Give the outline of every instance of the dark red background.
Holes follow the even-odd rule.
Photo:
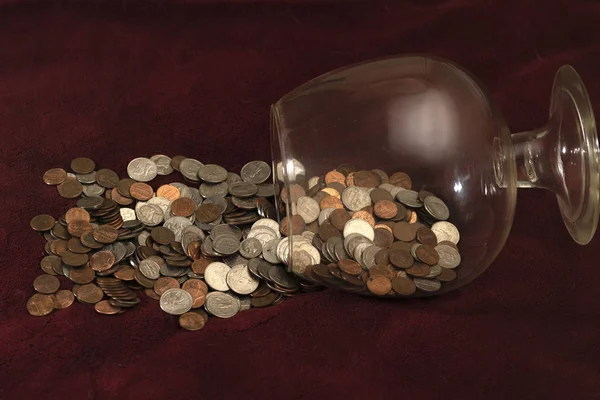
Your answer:
[[[600,110],[600,4],[596,1],[304,1],[114,1],[92,2],[0,0],[0,171],[2,190],[0,277],[0,399],[44,398],[135,399],[159,398],[246,399],[252,398],[493,399],[600,398],[600,297],[599,238],[586,247],[575,245],[565,231],[552,193],[521,190],[513,229],[505,249],[487,272],[468,287],[441,298],[416,301],[381,301],[328,291],[287,300],[280,307],[251,310],[229,320],[212,319],[203,331],[191,333],[178,328],[177,318],[161,312],[156,302],[144,298],[140,307],[117,317],[98,316],[89,305],[76,304],[45,319],[28,316],[24,304],[34,292],[31,283],[38,274],[43,241],[28,226],[29,219],[40,212],[60,216],[73,202],[59,198],[55,189],[42,184],[43,171],[54,166],[68,167],[71,158],[85,155],[124,176],[128,160],[157,153],[182,154],[236,169],[251,159],[269,159],[268,105],[307,79],[336,67],[374,57],[406,52],[430,53],[451,59],[472,70],[494,93],[514,132],[535,127],[546,120],[553,74],[562,63],[573,63],[587,84],[596,111]]]

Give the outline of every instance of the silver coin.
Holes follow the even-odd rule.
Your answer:
[[[160,265],[152,259],[148,258],[141,261],[139,265],[139,272],[147,278],[153,280],[157,280],[160,276]]]
[[[206,299],[205,308],[208,313],[219,318],[230,318],[236,315],[240,311],[241,303],[232,295],[228,293],[212,292],[207,295]]]
[[[310,242],[312,243],[313,238],[314,240],[315,233],[310,231],[303,231],[301,235]]]
[[[254,184],[260,184],[266,181],[270,177],[271,173],[271,167],[266,162],[262,161],[251,161],[243,166],[240,173],[242,180]]]
[[[301,216],[304,221],[308,224],[316,221],[319,217],[321,210],[318,202],[310,197],[304,196],[299,198],[298,199],[296,205],[296,214]]]
[[[369,247],[373,244],[369,243],[359,243],[354,249],[353,253],[352,253],[354,260],[356,260],[365,269],[367,268],[366,264],[363,263],[363,259],[362,256],[364,252]]]
[[[319,183],[320,177],[316,176],[312,177],[308,180],[308,187],[309,191],[311,189]]]
[[[299,284],[297,279],[295,275],[290,273],[286,271],[285,267],[278,265],[272,265],[268,272],[269,279],[273,281],[278,285],[283,287],[287,289],[293,289],[297,288]]]
[[[277,255],[276,250],[277,252],[277,247],[281,239],[273,239],[265,244],[263,247],[262,252],[263,258],[267,261],[273,264],[276,264],[280,262],[280,260]]]
[[[362,235],[371,240],[375,239],[374,238],[374,230],[368,222],[362,219],[357,218],[355,219],[351,219],[344,224],[343,235],[345,237],[353,233],[358,233]]]
[[[195,225],[201,229],[205,231],[210,231],[215,227],[222,223],[222,215],[219,215],[219,216],[216,220],[209,223],[202,223],[198,221],[195,222]]]
[[[219,253],[223,255],[230,255],[236,253],[239,249],[240,244],[239,239],[232,235],[225,234],[213,239],[213,249]]]
[[[125,257],[130,257],[135,253],[136,249],[136,247],[134,243],[132,242],[126,241],[128,242],[124,242],[126,248],[126,252]]]
[[[407,273],[403,270],[398,270],[400,271],[396,271],[396,277],[401,278],[409,278]]]
[[[180,162],[179,169],[181,174],[186,178],[190,180],[195,182],[199,181],[197,174],[198,174],[198,171],[204,164],[199,161],[195,159],[189,158],[185,158]]]
[[[192,225],[192,223],[188,218],[182,217],[176,216],[178,217],[173,217],[164,222],[163,227],[170,229],[175,235],[175,241],[181,242],[182,231],[186,227]]]
[[[150,236],[150,232],[143,230],[145,231],[141,231],[137,238],[138,245],[141,246],[145,246],[147,238]]]
[[[239,241],[241,240],[243,235],[241,230],[237,226],[225,224],[221,224],[214,227],[210,232],[210,236],[215,240],[220,236],[225,235],[229,235],[235,237]]]
[[[228,204],[226,199],[225,201],[225,198],[218,196],[209,196],[211,197],[207,197],[204,201],[203,204],[214,204],[218,206],[219,206],[221,214],[225,212],[227,210]]]
[[[335,208],[325,208],[321,210],[318,219],[319,225],[321,225],[326,221],[328,220],[330,216],[335,210]]]
[[[343,259],[347,259],[351,257],[350,256],[346,251],[344,247],[344,242],[337,244],[336,245],[334,249],[335,256],[338,261]]]
[[[425,209],[431,216],[440,221],[448,220],[449,216],[449,210],[445,203],[442,200],[435,196],[427,196],[423,201]]]
[[[441,282],[437,279],[432,279],[414,278],[413,281],[416,287],[421,290],[431,292],[441,289]]]
[[[380,169],[372,169],[371,171],[376,173],[377,174],[381,177],[381,181],[382,183],[386,183],[389,181],[389,177],[387,173],[384,171]]]
[[[361,259],[362,259],[362,264],[360,265],[363,265],[365,269],[369,269],[371,266],[375,265],[375,256],[381,249],[381,248],[375,245],[370,245],[363,251]]]
[[[416,243],[411,246],[410,252],[414,259],[418,260],[418,258],[416,253],[417,249],[422,245],[420,243]]]
[[[142,206],[136,211],[137,219],[147,226],[155,226],[159,224],[163,221],[164,216],[164,212],[158,205],[152,204],[147,204]]]
[[[271,229],[265,226],[266,227],[258,227],[252,230],[248,233],[247,238],[255,238],[260,241],[263,248],[268,242],[274,239],[276,239],[279,237]]]
[[[169,215],[170,211],[170,207],[171,203],[168,199],[160,197],[154,197],[150,199],[149,199],[146,204],[151,205],[156,205],[160,207],[160,208],[163,212],[163,217]]]
[[[294,251],[291,265],[292,265],[292,272],[300,276],[304,276],[307,267],[314,264],[311,256],[308,252],[303,250]]]
[[[212,197],[220,197],[222,198],[228,195],[229,191],[229,184],[226,182],[222,182],[220,183],[202,183],[199,188],[199,192],[202,197],[206,199]]]
[[[276,167],[277,173],[277,177],[279,181],[284,182],[284,174],[287,178],[288,182],[294,183],[299,176],[306,176],[306,170],[303,164],[298,160],[294,158],[285,162],[285,168],[283,162],[278,162]]]
[[[168,184],[175,187],[178,189],[180,193],[180,197],[183,197],[190,198],[192,194],[191,195],[190,189],[188,186],[179,182],[173,182]]]
[[[156,164],[157,168],[157,174],[162,176],[171,174],[174,170],[171,165],[171,158],[165,155],[159,154],[153,156],[149,159]]]
[[[160,271],[163,276],[176,278],[181,277],[188,274],[188,272],[192,269],[188,268],[184,268],[172,266],[166,263],[162,263]]]
[[[436,236],[438,243],[446,240],[456,244],[460,241],[460,235],[458,230],[456,226],[449,222],[445,221],[438,221],[431,226],[431,230],[433,231]]]
[[[227,275],[231,268],[227,264],[220,262],[214,262],[209,264],[206,268],[204,273],[205,281],[212,289],[219,291],[225,291],[230,290],[226,279]]]
[[[120,213],[120,214],[123,221],[130,221],[135,220],[137,219],[136,215],[135,210],[132,209],[127,207],[123,207],[119,209]]]
[[[242,256],[238,253],[237,253],[224,257],[223,258],[223,262],[228,265],[228,266],[233,267],[237,265],[247,265],[248,263],[248,259]]]
[[[435,249],[438,253],[439,257],[438,265],[442,268],[452,269],[458,267],[461,262],[461,257],[459,252],[454,248],[448,245],[442,244],[436,246]]]
[[[204,232],[201,229],[194,225],[190,225],[183,228],[181,235],[181,244],[184,252],[189,258],[188,248],[189,244],[196,241],[200,241],[200,242],[204,240],[206,236]]]
[[[68,172],[67,175],[68,178],[75,178],[76,180],[76,175],[73,173]]]
[[[254,184],[247,182],[241,181],[243,182],[235,182],[229,186],[229,193],[233,196],[240,198],[248,198],[254,196],[258,191],[258,187]]]
[[[112,244],[107,245],[101,250],[108,250],[113,253],[113,254],[115,258],[114,264],[117,264],[122,261],[126,254],[127,250],[126,245],[121,242],[115,242]]]
[[[251,307],[251,299],[253,299],[249,296],[242,296],[239,298],[240,304],[240,311],[245,311],[250,309]]]
[[[84,195],[89,197],[100,196],[105,192],[105,188],[95,183],[91,184],[86,184],[82,185]]]
[[[362,188],[356,186],[352,186],[344,189],[341,196],[341,199],[343,203],[349,210],[354,211],[358,211],[372,204],[372,201],[368,191]]]
[[[218,183],[225,182],[228,177],[227,170],[219,165],[211,164],[207,164],[202,166],[198,169],[197,176],[203,181],[211,183]]]
[[[228,172],[228,176],[226,182],[229,185],[233,183],[242,181],[241,177],[237,174],[232,172]]]
[[[248,269],[248,265],[236,265],[230,269],[227,275],[226,281],[231,290],[238,294],[246,295],[252,293],[257,289],[259,284],[259,280],[255,277],[251,275]]]
[[[92,171],[91,173],[83,174],[76,174],[76,178],[80,183],[85,184],[92,184],[96,182],[96,171]]]
[[[199,191],[199,189],[189,187],[189,194],[190,192],[189,198],[193,200],[196,205],[196,207],[200,206],[203,202],[204,200]]]
[[[398,192],[395,197],[401,203],[405,205],[410,207],[417,208],[422,207],[422,203],[418,197],[418,192],[410,190],[405,189]]]
[[[274,196],[275,192],[275,188],[273,184],[271,183],[266,183],[262,184],[258,184],[257,187],[257,191],[256,196],[261,197],[270,197]]]
[[[279,224],[275,220],[268,218],[262,218],[257,221],[251,226],[251,230],[260,227],[267,227],[271,229],[275,234],[276,232],[277,237],[281,237],[281,235],[279,231]]]
[[[426,276],[424,277],[429,279],[434,278],[438,276],[442,273],[442,268],[439,264],[430,267],[430,273]]]
[[[140,157],[133,160],[128,164],[127,169],[128,176],[133,179],[139,182],[148,182],[154,179],[157,175],[157,166],[154,162],[147,158]]]
[[[193,299],[192,295],[183,289],[176,288],[172,288],[164,292],[160,298],[160,308],[165,312],[174,315],[181,315],[187,312],[192,308],[193,304]]]
[[[247,238],[241,242],[239,252],[243,257],[248,258],[255,258],[259,256],[262,252],[262,245],[260,241],[255,238]]]

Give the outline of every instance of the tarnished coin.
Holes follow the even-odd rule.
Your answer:
[[[174,288],[166,291],[163,294],[160,298],[160,305],[161,309],[167,313],[174,315],[180,315],[185,313],[189,311],[192,307],[193,303],[193,299],[190,293],[183,289]]]
[[[423,202],[426,210],[433,217],[438,220],[443,221],[448,219],[450,214],[449,215],[449,210],[445,203],[440,199],[436,196],[430,195],[425,198]]]
[[[254,184],[259,184],[263,183],[270,177],[271,173],[271,168],[266,162],[262,161],[251,161],[243,166],[240,173],[241,179],[246,182]]]
[[[227,170],[219,165],[211,164],[205,164],[198,169],[197,176],[203,181],[211,183],[218,183],[226,181],[228,177]]]
[[[433,279],[415,278],[414,281],[415,286],[419,289],[424,291],[431,292],[441,289],[441,282],[437,279]]]
[[[259,280],[255,277],[250,274],[247,265],[236,265],[230,269],[230,270],[227,274],[226,281],[231,290],[239,294],[244,295],[249,294],[253,292],[257,289],[259,284]]]
[[[74,178],[67,177],[62,183],[57,186],[58,192],[62,197],[71,199],[77,197],[81,195],[83,191],[83,187],[81,183]]]
[[[239,312],[241,305],[235,297],[227,293],[216,292],[208,293],[206,301],[205,309],[211,314],[217,317],[222,318],[231,318]]]
[[[419,200],[418,196],[418,192],[413,191],[408,189],[406,190],[402,190],[396,195],[396,199],[401,203],[405,205],[410,207],[417,208],[422,207],[423,203]]]
[[[104,187],[108,189],[111,189],[117,186],[119,179],[118,175],[113,171],[109,169],[104,168],[96,171],[96,181],[99,185]]]
[[[209,223],[215,221],[221,214],[221,209],[215,204],[208,203],[204,203],[197,208],[195,215],[197,221],[204,223]]]
[[[50,294],[54,293],[58,290],[60,286],[60,282],[56,276],[47,274],[44,274],[39,276],[34,280],[33,285],[35,290],[40,293],[46,294]]]
[[[180,314],[178,321],[180,326],[185,329],[189,331],[197,331],[203,329],[207,321],[199,314],[195,312],[187,312],[181,315]]]
[[[52,168],[44,173],[43,178],[44,183],[48,185],[58,185],[66,180],[67,174],[65,170],[61,168]]]
[[[133,179],[139,182],[148,182],[152,180],[156,177],[158,172],[156,164],[148,158],[140,157],[133,160],[128,164],[127,169],[128,176]]]
[[[341,199],[343,203],[349,210],[354,211],[358,211],[366,207],[371,205],[371,198],[367,190],[363,188],[355,186],[353,186],[344,189],[343,193],[341,195]]]
[[[43,232],[51,230],[54,226],[56,222],[54,218],[49,215],[43,214],[35,217],[31,219],[30,223],[30,227],[34,230],[39,232]]]
[[[74,296],[71,290],[60,290],[54,294],[55,298],[55,309],[63,309],[67,308],[73,304],[74,300]]]
[[[29,299],[26,306],[28,311],[30,315],[35,316],[44,316],[50,314],[54,310],[55,306],[55,296],[38,293],[36,293]]]
[[[443,268],[448,269],[453,269],[459,266],[461,262],[461,257],[459,252],[454,248],[448,245],[440,244],[435,247],[435,251],[438,253],[439,257],[438,265]]]
[[[239,251],[242,256],[246,258],[254,258],[259,256],[262,252],[262,244],[258,239],[254,238],[247,238],[241,242]]]
[[[226,291],[230,289],[227,283],[227,275],[231,269],[227,264],[220,262],[211,262],[206,268],[204,274],[205,281],[209,286],[215,290],[220,291]]]
[[[460,236],[459,232],[455,225],[449,222],[445,221],[438,221],[431,226],[431,230],[433,231],[437,238],[438,243],[446,240],[456,244],[459,242]]]
[[[71,170],[78,174],[84,174],[91,173],[95,168],[95,163],[92,159],[85,157],[80,157],[71,161]]]

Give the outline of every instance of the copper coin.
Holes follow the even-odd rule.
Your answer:
[[[430,266],[436,265],[439,261],[439,255],[437,251],[431,246],[425,245],[421,245],[416,249],[415,253],[418,259],[424,263]]]
[[[55,293],[55,309],[64,309],[69,307],[74,301],[74,296],[71,290],[61,290]]]
[[[194,288],[186,288],[188,289],[183,289],[185,290],[192,296],[193,302],[192,309],[198,308],[205,304],[206,300],[206,295],[202,290]]]
[[[95,303],[94,308],[98,313],[106,315],[112,315],[117,314],[122,311],[122,307],[114,306],[110,304],[109,300],[103,300]]]
[[[414,259],[410,252],[404,250],[394,249],[390,249],[389,254],[389,259],[392,264],[399,268],[405,269],[411,267],[414,263]]]
[[[135,281],[136,281],[145,288],[153,288],[156,280],[152,280],[146,277],[141,273],[139,269],[135,269],[134,275]]]
[[[34,281],[33,284],[35,290],[40,293],[47,294],[52,294],[58,290],[60,286],[60,282],[56,276],[47,274],[38,276]]]
[[[306,224],[303,218],[299,215],[293,215],[288,218],[284,218],[281,222],[280,227],[280,231],[283,235],[287,236],[294,235],[300,235],[305,230]]]
[[[75,253],[71,252],[67,250],[67,251],[63,252],[62,257],[62,262],[68,266],[77,267],[82,266],[88,262],[89,258],[87,254],[83,253],[84,254]]]
[[[251,299],[251,303],[252,307],[265,307],[271,305],[278,299],[280,295],[279,294],[274,292],[270,292],[270,293],[264,296],[258,297],[252,297]]]
[[[372,276],[368,279],[367,284],[368,289],[373,293],[377,295],[386,295],[392,288],[392,284],[390,279],[382,275],[375,275],[377,276]]]
[[[407,220],[409,223],[410,224],[414,224],[418,221],[418,217],[416,212],[412,210],[408,210],[407,212],[409,216],[407,216]]]
[[[67,228],[69,233],[73,236],[77,237],[81,237],[85,233],[89,231],[91,232],[93,230],[92,226],[89,221],[81,220],[75,220],[70,223]]]
[[[77,299],[85,303],[92,304],[98,303],[104,296],[104,292],[96,285],[92,283],[84,284],[80,286],[77,292]]]
[[[43,232],[51,230],[54,226],[56,222],[52,216],[43,214],[32,218],[30,221],[30,227],[34,230],[39,232]]]
[[[203,318],[205,322],[208,322],[209,317],[207,313],[204,310],[200,309],[197,309],[189,311],[195,313],[199,315]]]
[[[92,255],[89,260],[89,264],[92,269],[99,272],[106,271],[110,269],[113,265],[115,261],[115,256],[111,251],[105,250],[104,251],[100,251]]]
[[[89,158],[85,157],[81,157],[74,159],[71,163],[71,167],[72,171],[78,174],[85,174],[90,173],[95,170],[95,165],[94,161]]]
[[[41,269],[48,274],[53,275],[57,275],[56,271],[55,273],[55,268],[62,268],[62,262],[60,257],[54,255],[51,255],[44,257],[40,262]]]
[[[174,200],[171,204],[171,211],[173,215],[178,216],[189,217],[195,212],[196,208],[196,203],[192,199],[185,197]]]
[[[183,283],[182,288],[183,289],[185,290],[190,289],[196,289],[200,290],[206,294],[208,294],[208,288],[207,286],[202,280],[198,279],[188,279],[187,281]]]
[[[91,251],[91,248],[84,246],[79,238],[74,237],[74,238],[69,239],[67,243],[67,249],[72,252],[80,254],[87,253]]]
[[[81,195],[83,191],[83,187],[81,183],[74,178],[67,177],[62,183],[57,186],[57,188],[59,195],[65,198],[69,198],[70,199],[75,198]]]
[[[395,272],[397,272],[391,266],[387,265],[374,265],[376,266],[372,266],[369,270],[369,276],[373,277],[376,276],[380,275],[385,277],[391,280],[395,276]]]
[[[157,226],[159,227],[154,227],[151,231],[151,236],[153,240],[157,243],[164,245],[168,245],[175,240],[175,234],[169,229],[165,227]]]
[[[346,184],[346,176],[340,172],[334,170],[329,172],[325,175],[325,183],[328,184],[335,182],[342,184],[345,188]]]
[[[345,225],[351,218],[350,214],[344,209],[336,209],[330,214],[329,219],[329,220],[333,226],[337,229],[341,231],[343,230]]]
[[[145,294],[149,297],[155,300],[160,300],[160,296],[157,295],[152,288],[145,288],[144,291]]]
[[[395,238],[401,241],[408,242],[414,240],[416,236],[416,232],[412,225],[407,222],[399,222],[394,225],[393,232]]]
[[[95,276],[94,271],[87,265],[80,268],[71,268],[69,275],[69,279],[73,282],[82,285],[90,283],[94,280]]]
[[[291,203],[296,203],[300,197],[306,196],[306,193],[303,187],[296,183],[289,185],[289,200],[288,197],[288,192],[285,187],[281,192],[280,198],[283,202],[287,204],[291,198]]]
[[[339,198],[329,195],[328,195],[322,199],[319,204],[321,209],[329,208],[344,209],[344,206],[342,202]]]
[[[427,276],[431,272],[431,268],[427,265],[419,262],[415,262],[411,267],[406,270],[406,273],[412,276],[419,277],[423,277]]]
[[[409,191],[412,187],[412,182],[410,177],[405,173],[402,172],[398,172],[393,174],[389,177],[389,179],[388,183],[398,187],[401,187],[405,189],[409,189]]]
[[[93,229],[91,225],[89,225],[89,229],[84,231],[81,235],[80,239],[83,245],[84,245],[93,249],[98,249],[103,247],[105,246],[101,243],[97,242],[93,237]]]
[[[52,168],[44,173],[43,178],[44,183],[48,185],[57,185],[65,181],[67,177],[67,174],[65,170],[61,168]]]
[[[437,276],[437,280],[444,282],[449,282],[454,280],[458,277],[457,276],[456,272],[452,269],[442,268],[442,270],[441,274]]]
[[[341,199],[341,194],[339,190],[333,187],[326,187],[322,189],[321,188],[321,192],[334,197],[338,199]]]
[[[117,240],[118,236],[118,231],[114,227],[107,225],[102,225],[93,231],[93,238],[100,243],[107,244],[113,243]]]
[[[200,257],[192,263],[191,268],[194,273],[199,275],[203,275],[207,266],[211,263],[215,261],[216,260],[209,259],[205,257]]]
[[[338,262],[338,264],[339,268],[344,272],[348,274],[358,276],[362,271],[362,267],[355,261],[348,259],[343,259]]]
[[[52,235],[57,238],[65,240],[67,240],[71,238],[71,236],[68,231],[66,226],[64,226],[60,223],[56,223],[58,224],[55,224],[51,231]]]
[[[82,208],[76,207],[75,207],[68,210],[65,215],[65,221],[69,224],[75,221],[82,221],[89,222],[90,220],[90,215],[87,211]]]
[[[162,277],[155,281],[153,290],[157,295],[162,296],[163,293],[170,289],[175,288],[180,288],[180,286],[179,282],[175,279],[171,277]]]
[[[387,201],[393,201],[394,199],[390,192],[384,189],[380,188],[375,188],[370,192],[370,196],[373,202],[373,204],[375,204],[380,201],[386,200]]]
[[[424,201],[426,197],[433,196],[433,193],[430,192],[426,190],[420,190],[418,193],[418,197],[422,202]]]
[[[377,217],[384,219],[391,219],[395,217],[398,213],[398,209],[396,205],[393,201],[389,200],[381,200],[376,202],[374,206],[374,212]]]
[[[351,172],[347,174],[346,178],[346,182],[345,182],[347,187],[354,186],[355,186],[354,179],[355,172]]]
[[[357,211],[352,215],[352,219],[361,219],[369,223],[370,226],[373,227],[375,226],[375,221],[373,215],[367,211]]]
[[[373,243],[377,246],[381,248],[387,248],[394,242],[394,238],[392,232],[391,234],[391,229],[379,228],[374,229],[374,236]]]
[[[181,162],[182,161],[188,157],[179,155],[171,158],[171,160],[170,164],[173,169],[177,171],[180,171],[179,166]]]
[[[414,283],[411,279],[407,278],[396,277],[392,279],[392,287],[395,292],[401,295],[409,296],[415,293],[416,287]]]
[[[349,173],[353,173],[357,171],[358,171],[358,169],[355,165],[347,163],[344,163],[336,168],[336,170],[345,175],[348,175]]]
[[[120,180],[117,174],[113,171],[109,169],[103,169],[97,170],[96,176],[96,180],[99,185],[109,189],[115,188]]]
[[[200,241],[193,241],[188,244],[187,250],[189,257],[193,260],[197,260],[201,255],[202,242]]]
[[[389,256],[391,250],[387,249],[383,249],[376,253],[375,258],[375,263],[378,265],[386,265],[390,263]]]
[[[67,247],[68,243],[67,241],[63,240],[55,240],[51,242],[50,243],[50,248],[53,254],[57,255],[62,257],[66,251],[68,251]]]
[[[419,242],[425,245],[431,246],[435,247],[437,244],[437,238],[434,232],[430,229],[426,227],[421,227],[417,230],[416,235],[416,237]]]
[[[342,237],[342,232],[335,227],[331,222],[327,221],[325,221],[319,228],[318,234],[321,239],[326,242],[329,239],[333,237]]]
[[[171,201],[173,201],[181,197],[180,191],[177,187],[170,185],[163,185],[158,188],[158,189],[156,193],[158,197],[166,198],[167,199]]]
[[[202,223],[209,223],[215,221],[221,214],[221,209],[218,205],[211,203],[205,203],[200,205],[196,211],[196,220]]]
[[[354,176],[354,185],[361,187],[370,188],[377,188],[381,183],[381,177],[377,173],[370,171],[363,170],[355,173]]]
[[[44,316],[50,314],[54,310],[55,306],[55,295],[49,295],[36,293],[28,300],[26,306],[28,311],[30,315],[35,316]]]
[[[121,179],[117,184],[116,188],[118,192],[121,196],[127,197],[131,197],[130,190],[131,187],[136,181],[130,178],[124,178],[126,179]]]
[[[193,312],[187,312],[179,316],[178,321],[180,326],[185,329],[189,331],[197,331],[203,329],[206,323],[206,321],[203,316],[197,313]]]
[[[142,201],[146,201],[152,198],[154,194],[154,192],[152,188],[149,184],[141,182],[136,182],[130,186],[130,196],[137,200]]]
[[[113,275],[117,278],[124,281],[132,281],[135,279],[134,276],[135,269],[132,267],[128,265],[120,265],[118,269],[115,271]]]
[[[127,197],[121,195],[117,189],[118,188],[114,188],[110,191],[105,192],[108,194],[110,193],[110,197],[113,201],[119,205],[126,206],[132,204],[134,201],[134,199]]]

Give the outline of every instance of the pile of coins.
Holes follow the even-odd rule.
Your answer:
[[[292,235],[293,257],[293,273],[310,282],[347,291],[371,295],[404,297],[419,294],[425,295],[441,290],[442,286],[457,279],[456,268],[460,265],[461,257],[457,246],[460,236],[457,227],[449,221],[450,211],[443,201],[427,190],[414,191],[411,177],[401,171],[389,175],[380,169],[362,170],[346,164],[319,176],[306,180],[302,175],[289,177],[292,183],[281,191],[281,200],[290,205],[293,212],[284,230]],[[303,174],[305,168],[295,159],[293,168]],[[278,166],[278,174],[281,181],[282,170]]]
[[[261,161],[248,162],[237,175],[217,165],[204,164],[192,158],[157,155],[150,158],[136,158],[127,166],[128,178],[122,179],[110,169],[95,170],[95,162],[88,158],[77,158],[71,162],[71,174],[60,168],[53,168],[45,173],[43,179],[46,184],[56,186],[60,195],[70,199],[78,198],[76,205],[57,220],[49,215],[39,215],[30,220],[30,226],[46,238],[45,256],[39,263],[44,273],[35,279],[34,288],[37,292],[27,302],[29,314],[40,316],[68,307],[77,299],[81,303],[92,304],[99,314],[118,314],[139,304],[141,289],[148,297],[158,300],[162,311],[179,316],[179,324],[187,330],[202,330],[210,315],[222,318],[229,318],[252,307],[264,307],[281,303],[285,297],[321,289],[321,285],[301,281],[273,256],[271,243],[282,238],[274,204],[274,185],[265,182],[271,177],[271,166]],[[173,182],[154,189],[149,183],[159,175],[167,175],[178,170],[187,183]],[[73,284],[71,290],[60,290],[61,276]]]

